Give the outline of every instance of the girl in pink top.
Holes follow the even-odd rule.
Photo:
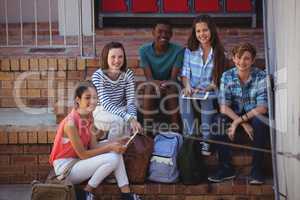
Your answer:
[[[121,191],[121,198],[125,200],[140,200],[139,196],[130,192],[129,184],[126,172],[122,155],[126,150],[125,144],[128,139],[120,139],[108,142],[100,146],[97,145],[96,130],[93,125],[93,119],[92,115],[97,103],[97,94],[93,85],[88,82],[81,82],[75,90],[75,105],[72,111],[68,115],[60,124],[58,128],[49,162],[54,166],[55,174],[61,174],[69,163],[78,158],[78,161],[72,168],[68,178],[73,184],[77,184],[89,179],[88,183],[84,189],[87,193],[87,200],[91,200],[95,198],[93,194],[94,190],[103,180],[106,177],[113,172],[117,180],[117,183]]]

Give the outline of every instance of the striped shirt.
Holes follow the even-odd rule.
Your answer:
[[[102,69],[98,69],[92,76],[92,81],[95,86],[97,90],[98,98],[98,105],[102,105],[105,110],[123,118],[127,121],[132,117],[136,118],[137,114],[135,94],[135,81],[133,72],[129,69],[125,72],[121,73],[117,80],[112,80],[104,73]],[[124,107],[126,108],[124,111]]]
[[[182,70],[181,75],[187,78],[192,88],[196,89],[204,89],[208,87],[212,82],[212,73],[214,65],[213,64],[213,51],[212,47],[207,58],[206,62],[204,64],[203,57],[203,51],[200,47],[195,51],[191,51],[191,50],[187,48],[185,49],[183,66]]]
[[[221,80],[219,95],[219,105],[226,105],[232,108],[237,114],[241,114],[245,112],[248,112],[258,106],[263,106],[267,107],[268,106],[266,78],[266,74],[264,71],[252,66],[249,79],[245,84],[241,85],[238,75],[238,71],[236,67],[233,68],[223,73]]]

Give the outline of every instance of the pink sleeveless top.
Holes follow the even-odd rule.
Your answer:
[[[64,128],[65,124],[70,120],[74,122],[75,126],[77,127],[78,133],[83,144],[86,149],[88,150],[91,139],[90,127],[91,127],[93,120],[92,115],[86,120],[82,120],[79,114],[74,108],[64,119],[59,125],[55,138],[54,142],[49,161],[52,166],[54,160],[64,158],[78,158],[78,156],[75,151],[71,144],[71,141],[69,140],[65,143],[63,142]]]

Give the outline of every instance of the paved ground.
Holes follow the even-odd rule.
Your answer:
[[[30,126],[42,125],[47,126],[56,125],[56,120],[55,116],[50,108],[49,109],[45,108],[37,108],[25,110],[21,110],[17,108],[0,108],[0,114],[1,112],[0,119],[0,125],[5,125]]]
[[[0,200],[30,200],[31,194],[31,188],[30,184],[12,184],[10,185],[0,185]]]

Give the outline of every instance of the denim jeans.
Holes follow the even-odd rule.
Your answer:
[[[269,130],[269,126],[258,117],[264,117],[266,120],[267,118],[266,114],[262,116],[252,118],[249,122],[254,130],[254,139],[252,142],[252,146],[256,148],[264,148],[268,137]],[[232,143],[232,141],[227,137],[226,130],[232,121],[231,119],[224,115],[220,114],[215,118],[215,122],[218,123],[219,127],[223,127],[218,129],[219,133],[212,136],[212,139],[224,142]],[[227,167],[231,167],[231,147],[226,145],[216,145],[220,167],[222,168]],[[263,165],[264,153],[259,151],[252,150],[252,168],[251,173],[261,173]],[[237,130],[236,135],[244,131],[242,127],[239,126]]]
[[[202,134],[203,139],[209,139],[210,135],[211,125],[213,121],[214,117],[217,112],[216,107],[215,109],[214,103],[215,99],[200,100],[190,99],[180,98],[180,112],[182,120],[183,126],[183,134],[188,135],[196,134],[198,135],[200,131]],[[201,120],[201,125],[199,124],[199,120],[195,118],[195,112],[200,112]]]

